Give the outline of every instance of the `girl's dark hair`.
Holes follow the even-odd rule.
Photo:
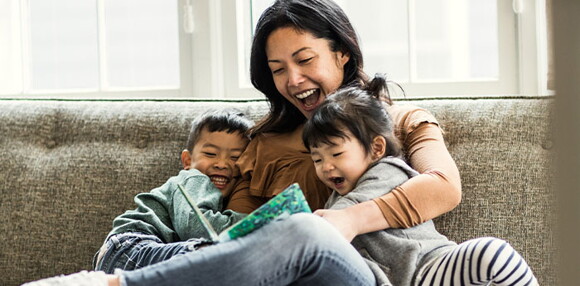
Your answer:
[[[199,139],[201,133],[204,129],[210,132],[219,132],[223,131],[230,133],[238,132],[243,135],[254,125],[254,122],[246,117],[245,114],[235,109],[224,109],[222,110],[209,110],[200,115],[193,120],[186,145],[186,149],[190,152],[192,152],[195,145]]]
[[[313,114],[311,119],[306,122],[303,132],[303,143],[309,151],[311,147],[317,147],[321,144],[332,144],[331,138],[348,138],[345,131],[349,131],[361,144],[369,155],[372,151],[372,141],[377,136],[382,136],[386,139],[387,147],[384,156],[390,156],[401,157],[402,153],[400,144],[394,134],[392,120],[385,109],[386,105],[385,99],[388,95],[387,90],[388,82],[384,76],[378,74],[365,87],[348,87],[340,89],[328,97],[317,109]]]
[[[368,79],[363,70],[363,58],[356,33],[344,11],[335,3],[331,0],[278,0],[266,9],[258,20],[254,36],[251,50],[250,67],[251,81],[254,86],[265,95],[270,104],[270,112],[251,131],[252,135],[264,132],[285,132],[292,131],[306,120],[303,114],[291,103],[284,98],[277,90],[267,61],[266,48],[266,42],[271,33],[278,29],[286,27],[292,27],[300,31],[308,32],[318,38],[322,38],[330,41],[332,51],[348,54],[350,58],[344,67],[344,75],[342,86],[352,85],[353,86],[365,84]]]

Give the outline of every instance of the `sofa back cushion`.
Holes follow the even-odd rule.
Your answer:
[[[160,185],[181,169],[180,152],[184,149],[192,119],[207,109],[236,107],[256,121],[269,110],[265,101],[198,101],[176,102],[132,101],[47,101],[5,100],[0,102],[0,207],[0,216],[5,220],[0,227],[0,285],[18,285],[26,281],[90,268],[93,255],[99,248],[110,229],[114,218],[128,209],[134,209],[133,197]],[[437,219],[436,223],[440,231],[456,241],[487,235],[505,238],[526,258],[543,285],[555,285],[550,269],[552,256],[551,207],[552,195],[548,164],[551,145],[549,122],[552,99],[455,99],[397,102],[422,106],[434,113],[445,131],[446,143],[460,170],[463,189],[463,200],[459,207]]]

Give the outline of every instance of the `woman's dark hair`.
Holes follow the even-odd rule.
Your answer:
[[[266,96],[270,104],[270,113],[251,130],[251,134],[266,132],[284,132],[291,131],[304,122],[306,118],[295,106],[284,98],[277,90],[267,61],[266,48],[267,40],[271,33],[278,29],[286,27],[292,27],[300,31],[308,32],[318,38],[322,38],[330,41],[332,51],[339,51],[351,57],[344,67],[344,75],[342,86],[353,85],[362,85],[366,83],[367,77],[363,70],[363,58],[356,33],[344,11],[335,3],[331,0],[278,0],[266,9],[258,20],[251,50],[250,67],[251,81],[254,86]]]
[[[207,111],[195,118],[192,122],[188,139],[186,145],[186,149],[192,153],[194,145],[195,145],[199,139],[201,133],[204,129],[210,132],[219,132],[223,131],[230,133],[238,132],[244,136],[254,124],[254,122],[246,117],[245,114],[235,109],[224,109],[222,110],[211,110]]]
[[[328,97],[317,109],[313,114],[311,119],[306,122],[303,132],[303,143],[309,151],[311,147],[317,147],[321,144],[332,144],[331,138],[347,138],[346,130],[351,133],[361,144],[369,155],[372,151],[372,141],[377,136],[382,136],[386,139],[387,147],[384,156],[390,156],[401,157],[402,153],[400,144],[393,132],[393,123],[385,108],[385,99],[388,95],[387,90],[388,82],[384,76],[378,75],[363,87],[348,87],[340,89]]]

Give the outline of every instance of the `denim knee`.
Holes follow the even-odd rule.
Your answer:
[[[337,229],[324,219],[316,215],[310,214],[300,213],[292,215],[288,218],[287,227],[292,230],[288,232],[295,236],[301,238],[296,243],[303,243],[311,246],[315,245],[321,248],[332,248],[336,247],[335,243],[341,244],[351,244],[344,239]]]
[[[114,235],[109,237],[99,251],[98,255],[98,259],[95,260],[94,265],[95,270],[101,270],[107,273],[112,274],[116,268],[126,269],[128,270],[136,266],[132,261],[131,257],[133,253],[138,252],[138,248],[142,247],[145,243],[161,243],[161,240],[155,236],[138,233],[125,233],[123,234]]]
[[[319,232],[315,230],[324,230],[333,227],[327,221],[317,215],[305,213],[298,213],[292,215],[286,219],[287,221],[287,227],[300,234],[306,236],[313,235],[311,234]]]
[[[96,260],[94,265],[96,270],[102,270],[108,273],[113,273],[117,268],[125,270],[132,270],[137,269],[163,261],[167,260],[175,256],[195,251],[200,247],[211,243],[204,239],[193,239],[170,243],[164,243],[157,237],[153,235],[138,233],[124,233],[109,237],[97,256],[101,258]]]

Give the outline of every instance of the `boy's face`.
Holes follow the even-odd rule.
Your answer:
[[[232,183],[232,179],[237,172],[235,163],[245,149],[249,141],[248,139],[238,132],[228,133],[224,131],[216,132],[210,132],[205,129],[203,129],[191,153],[185,149],[182,153],[182,161],[185,170],[195,168],[210,178],[212,183],[220,190],[226,189]]]
[[[371,155],[366,152],[358,140],[347,131],[348,139],[336,137],[329,140],[334,144],[321,144],[317,147],[311,147],[311,157],[314,162],[317,175],[323,183],[339,193],[339,194],[344,195],[353,190],[359,179],[366,171],[370,164],[374,162]]]

